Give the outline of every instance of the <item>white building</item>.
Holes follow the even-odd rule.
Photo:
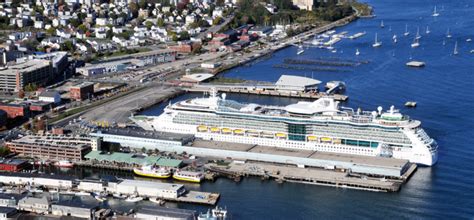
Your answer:
[[[180,184],[174,184],[155,182],[146,181],[130,180],[126,179],[119,183],[115,186],[109,186],[108,191],[122,194],[127,195],[131,194],[136,193],[140,196],[148,197],[169,198],[176,198],[183,194],[185,190],[184,186]]]
[[[54,91],[44,91],[38,96],[38,100],[41,101],[57,104],[59,104],[61,101],[61,97],[59,93],[60,92]]]

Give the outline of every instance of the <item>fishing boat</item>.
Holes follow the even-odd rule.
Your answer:
[[[457,55],[459,53],[458,50],[458,44],[456,40],[454,49],[453,54],[453,55]]]
[[[355,54],[356,56],[360,55],[360,52],[357,48]]]
[[[217,207],[211,210],[208,209],[207,213],[202,213],[198,215],[197,220],[223,220],[227,219],[227,210],[219,207]]]
[[[384,28],[384,24],[383,19],[380,24],[380,27],[383,28]]]
[[[171,176],[171,172],[167,169],[163,168],[156,168],[152,166],[143,166],[140,168],[134,168],[133,170],[134,174],[138,175],[139,176],[149,177],[156,178],[168,178]]]
[[[406,23],[405,29],[404,36],[408,36],[410,33],[408,30],[408,26]]]
[[[429,26],[427,26],[426,29],[425,33],[428,34],[432,31],[429,30]]]
[[[157,198],[149,198],[149,201],[157,204],[161,206],[162,206],[166,203],[165,200],[164,200]]]
[[[397,43],[397,35],[393,35],[392,40],[394,43]]]
[[[435,5],[434,8],[432,16],[434,17],[438,17],[440,15],[438,11],[437,13],[437,8]]]
[[[372,45],[374,48],[382,46],[382,42],[380,41],[378,41],[378,36],[376,32],[375,37],[374,45],[373,43]]]
[[[185,181],[189,182],[200,183],[204,177],[202,173],[198,172],[186,171],[182,171],[178,170],[173,174],[173,178],[177,180]]]
[[[124,200],[127,202],[134,202],[132,203],[138,202],[143,200],[143,198],[137,195],[132,195],[128,197]]]
[[[450,32],[450,30],[448,27],[446,35],[447,38],[451,38],[452,36]]]
[[[70,168],[74,167],[74,163],[71,162],[67,160],[61,160],[56,162],[52,165],[59,167],[64,168]]]
[[[415,38],[413,43],[411,45],[412,48],[416,48],[420,46],[419,40],[416,38]]]
[[[116,193],[112,195],[114,197],[112,198],[121,199],[126,199],[127,197],[119,193]]]
[[[91,195],[98,201],[101,202],[103,202],[107,200],[106,197],[98,193],[93,192]]]

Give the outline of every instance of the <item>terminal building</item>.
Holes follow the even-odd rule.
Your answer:
[[[280,91],[295,92],[302,92],[317,91],[318,87],[321,83],[321,81],[314,79],[306,77],[297,76],[291,75],[282,75],[275,84],[276,88],[275,89]]]

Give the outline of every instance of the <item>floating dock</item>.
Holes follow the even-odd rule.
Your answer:
[[[165,198],[166,201],[181,202],[190,203],[208,205],[216,205],[217,202],[220,196],[218,193],[201,192],[197,191],[187,191],[187,192],[179,197],[175,198]]]

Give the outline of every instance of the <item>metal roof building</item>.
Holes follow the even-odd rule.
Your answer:
[[[161,207],[153,206],[144,206],[136,212],[135,218],[140,219],[147,219],[180,220],[191,220],[195,219],[195,211],[191,210],[172,208]]]
[[[300,76],[288,75],[282,75],[275,84],[276,85],[276,89],[282,91],[287,91],[304,92],[312,90],[317,90],[319,84],[321,84],[321,81],[314,79]]]
[[[177,168],[181,166],[182,162],[181,160],[162,158],[164,157],[148,156],[116,152],[112,153],[103,153],[99,151],[92,151],[86,155],[85,158],[90,160],[94,160],[111,162],[124,163],[141,165],[146,164],[156,164],[157,166]]]

